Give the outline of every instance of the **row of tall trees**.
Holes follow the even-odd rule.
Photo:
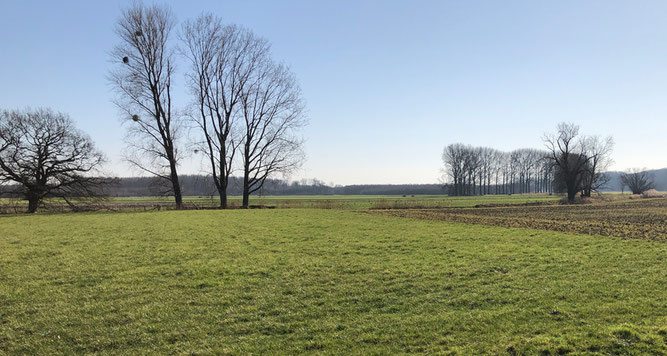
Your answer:
[[[449,195],[467,195],[504,194],[542,192],[551,192],[554,171],[546,159],[548,152],[532,149],[520,149],[509,152],[505,152],[488,147],[475,147],[456,142],[445,147],[442,157]]]
[[[243,177],[243,207],[248,207],[249,195],[261,189],[266,179],[277,173],[287,173],[299,166],[303,157],[301,140],[297,132],[305,124],[303,100],[297,80],[289,68],[272,59],[269,42],[247,29],[223,23],[220,18],[206,13],[194,20],[185,21],[177,32],[175,17],[167,7],[156,5],[147,6],[136,4],[124,10],[116,26],[119,42],[112,52],[113,60],[119,64],[109,77],[117,92],[116,103],[129,123],[127,139],[128,146],[127,155],[128,161],[141,170],[159,178],[174,196],[178,207],[182,207],[182,190],[178,174],[179,161],[189,153],[203,153],[220,198],[220,207],[227,208],[227,189],[231,175],[238,170]],[[180,110],[175,107],[173,83],[178,59],[188,63],[185,73],[187,86],[191,95],[190,106]],[[192,127],[193,138],[189,149],[184,149],[184,129]]]
[[[611,137],[587,136],[581,135],[577,125],[566,123],[560,123],[555,134],[548,134],[543,137],[547,150],[528,149],[520,149],[509,152],[504,152],[488,147],[474,147],[459,143],[447,145],[442,155],[446,180],[449,184],[449,195],[471,195],[546,192],[567,192],[568,200],[573,201],[577,193],[583,196],[589,196],[607,183],[608,179],[604,172],[611,163],[610,155],[613,148],[613,141]]]
[[[268,178],[258,195],[271,196],[298,195],[395,195],[399,196],[422,195],[440,195],[446,193],[441,184],[390,184],[336,185],[332,183],[326,183],[317,179],[302,179],[298,181],[290,181],[274,178]],[[117,178],[115,184],[106,187],[107,194],[113,197],[136,196],[153,196],[159,193],[154,184],[155,177],[148,176],[144,177],[125,177]],[[210,176],[200,175],[181,175],[179,179],[185,196],[193,196],[217,198],[217,190]],[[229,183],[228,192],[230,196],[242,196],[243,177],[231,176]],[[0,197],[2,197],[2,191],[0,186]]]

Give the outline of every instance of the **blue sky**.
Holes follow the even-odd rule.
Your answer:
[[[207,10],[229,22],[246,26],[271,41],[275,58],[289,64],[299,79],[307,105],[310,124],[305,130],[307,161],[295,179],[306,177],[342,184],[381,183],[433,183],[439,180],[442,148],[449,143],[461,142],[507,150],[525,147],[542,147],[541,136],[562,121],[578,123],[584,133],[614,136],[614,169],[667,167],[667,2],[659,1],[331,1],[201,1],[168,2],[180,21]],[[113,65],[108,53],[116,41],[112,28],[125,1],[0,1],[0,108],[49,107],[68,113],[110,158],[109,170],[119,175],[133,174],[120,158],[124,130],[111,100],[113,96],[105,76]],[[198,157],[181,167],[184,174],[202,171]],[[188,97],[181,91],[178,100],[184,104]]]

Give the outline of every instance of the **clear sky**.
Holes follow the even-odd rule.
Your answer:
[[[309,177],[339,184],[384,183],[437,183],[443,146],[455,141],[507,150],[525,147],[542,148],[541,136],[562,121],[578,123],[585,134],[612,135],[616,143],[613,170],[634,167],[667,168],[667,1],[330,1],[191,1],[168,2],[179,20],[194,17],[206,10],[215,13],[228,22],[248,27],[271,42],[275,58],[290,65],[300,81],[308,109],[309,125],[305,130],[307,163],[293,178]],[[110,158],[109,170],[119,175],[133,174],[120,158],[123,132],[105,75],[113,65],[108,53],[117,40],[112,29],[125,1],[4,1],[0,2],[0,109],[47,106],[68,113]],[[181,168],[183,173],[201,172],[199,158]],[[184,93],[179,93],[179,101],[187,102]]]

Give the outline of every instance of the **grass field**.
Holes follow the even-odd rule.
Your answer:
[[[0,216],[0,354],[289,354],[306,353],[341,354],[438,353],[452,354],[601,354],[637,355],[667,354],[667,242],[641,239],[631,239],[375,215],[347,210],[325,209],[254,210],[55,214]]]

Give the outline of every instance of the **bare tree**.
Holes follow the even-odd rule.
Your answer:
[[[490,194],[490,186],[493,167],[494,149],[487,147],[479,148],[480,165],[479,169],[480,181],[480,195]]]
[[[556,188],[567,191],[568,202],[574,201],[576,194],[580,191],[582,196],[590,196],[592,192],[601,188],[609,180],[603,171],[612,163],[610,155],[613,148],[613,139],[609,137],[602,139],[597,136],[586,136],[580,135],[578,126],[570,123],[560,123],[556,135],[545,135],[543,139],[549,152],[548,159],[554,168],[554,184]]]
[[[546,192],[553,193],[554,170],[554,166],[550,160],[550,154],[545,151],[540,151],[541,153],[538,166],[538,173],[540,181],[540,188],[539,192]]]
[[[624,186],[628,186],[633,194],[640,194],[645,191],[653,188],[654,186],[653,178],[651,176],[645,169],[640,169],[634,168],[629,170],[621,175],[621,181]]]
[[[511,155],[506,152],[502,152],[498,158],[500,161],[500,170],[502,178],[502,185],[501,194],[507,194],[510,192],[509,187],[511,171]]]
[[[227,189],[233,168],[234,159],[240,140],[236,134],[238,124],[242,119],[239,104],[251,88],[253,76],[267,58],[269,46],[265,40],[256,36],[250,31],[234,26],[223,26],[219,18],[206,13],[193,22],[188,21],[184,24],[181,37],[185,45],[184,53],[191,65],[187,76],[190,88],[195,98],[193,120],[202,137],[196,144],[208,159],[213,180],[219,195],[221,208],[227,208]]]
[[[597,191],[609,182],[609,178],[604,172],[612,162],[610,155],[613,149],[614,142],[610,136],[603,139],[598,136],[590,136],[585,139],[584,144],[584,150],[588,160],[585,171],[583,174],[581,196],[590,197],[592,192]]]
[[[258,62],[240,102],[243,117],[242,132],[241,155],[244,174],[243,179],[243,199],[242,206],[247,209],[249,202],[249,196],[253,193],[259,191],[267,178],[276,173],[287,173],[297,168],[303,160],[302,141],[297,135],[298,130],[305,125],[304,110],[300,89],[294,76],[286,66],[275,63],[267,56]]]
[[[509,185],[509,193],[512,194],[519,193],[518,188],[516,182],[518,175],[520,178],[520,172],[521,152],[518,150],[514,150],[509,153],[509,179],[508,177]]]
[[[464,186],[465,182],[464,167],[464,156],[467,148],[468,147],[460,143],[452,144],[445,147],[442,154],[442,160],[445,167],[444,171],[447,177],[448,176],[451,183],[448,190],[448,194],[456,196],[464,195]]]
[[[549,158],[556,169],[556,183],[559,183],[567,192],[567,198],[569,202],[573,202],[577,193],[581,190],[584,173],[588,168],[590,158],[585,153],[585,148],[584,141],[579,134],[579,126],[569,123],[559,123],[556,135],[545,135],[543,139],[549,152]]]
[[[518,193],[527,193],[532,191],[531,184],[535,178],[535,174],[534,172],[538,165],[541,155],[538,150],[527,148],[519,149],[513,151],[511,155],[512,159],[511,162],[514,167],[514,171],[518,176],[518,188],[517,186]]]
[[[447,194],[460,196],[465,195],[484,194],[485,190],[485,186],[490,176],[490,149],[477,147],[457,143],[448,145],[443,151],[442,158],[445,167],[444,170],[452,183]]]
[[[491,174],[494,179],[494,194],[500,194],[500,180],[502,177],[504,160],[505,156],[503,152],[495,149],[493,149],[492,154],[492,167]]]
[[[168,184],[169,191],[174,194],[177,208],[182,208],[182,195],[177,170],[179,156],[176,144],[178,138],[179,120],[172,103],[172,78],[174,74],[174,52],[170,43],[170,35],[175,23],[174,16],[167,7],[155,5],[149,6],[136,4],[123,11],[115,29],[120,42],[112,51],[112,61],[119,63],[118,68],[110,73],[109,78],[118,94],[116,104],[124,114],[125,120],[129,121],[127,159],[134,166],[161,179]]]
[[[59,197],[71,204],[71,198],[77,198],[99,196],[102,192],[100,188],[105,180],[95,175],[104,161],[102,153],[97,150],[89,137],[77,129],[67,115],[46,109],[40,109],[32,111],[0,111],[0,185],[10,182],[9,193],[17,194],[28,200],[28,213],[35,213],[45,197]]]

